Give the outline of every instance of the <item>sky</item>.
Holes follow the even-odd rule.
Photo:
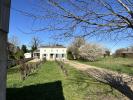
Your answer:
[[[9,37],[9,38],[13,36],[16,36],[19,40],[22,46],[22,44],[24,44],[28,46],[30,46],[30,42],[32,37],[35,36],[39,37],[42,42],[42,44],[56,43],[66,45],[64,46],[68,46],[72,40],[60,40],[62,41],[58,40],[59,41],[52,39],[50,33],[51,35],[51,32],[47,32],[43,31],[45,32],[31,33],[30,29],[31,30],[32,28],[33,20],[30,18],[17,11],[16,10],[16,9],[23,10],[31,10],[35,9],[31,6],[31,1],[33,0],[12,0],[11,9],[10,20]],[[116,49],[130,46],[132,43],[132,41],[130,40],[113,41],[111,40],[104,40],[100,41],[95,38],[94,38],[85,39],[89,42],[92,42],[99,43],[108,48],[109,48],[113,53]]]

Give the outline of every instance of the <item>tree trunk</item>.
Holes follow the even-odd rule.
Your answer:
[[[7,52],[7,33],[0,30],[0,100],[6,100],[6,80],[7,66],[7,62],[8,64],[7,59],[8,59]]]

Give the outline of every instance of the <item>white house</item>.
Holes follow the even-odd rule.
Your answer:
[[[48,60],[55,60],[55,59],[59,60],[63,60],[67,59],[67,48],[61,45],[57,45],[59,46],[42,46],[37,49],[39,50],[34,51],[33,56],[34,58],[38,58],[42,60],[44,58],[46,58]]]
[[[24,56],[26,58],[31,58],[32,56],[32,54],[30,53],[25,53]]]

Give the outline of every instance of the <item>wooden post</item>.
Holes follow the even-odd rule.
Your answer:
[[[0,31],[0,100],[6,100],[6,79],[7,65],[7,33]]]
[[[10,0],[0,0],[0,100],[6,100],[6,81],[7,67],[8,63],[7,60],[8,62],[7,47],[7,38],[8,34],[7,36],[9,29],[9,24],[10,8],[10,4],[11,4]]]

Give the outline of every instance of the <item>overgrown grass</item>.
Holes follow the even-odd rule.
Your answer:
[[[122,94],[117,91],[118,90],[113,89],[109,86],[99,82],[85,74],[67,65],[65,65],[65,67],[68,71],[68,77],[65,77],[60,68],[55,62],[46,62],[46,63],[42,65],[38,72],[31,74],[25,81],[21,81],[19,72],[17,71],[19,67],[15,67],[8,70],[7,83],[7,100],[65,100],[101,100],[110,98],[108,99],[110,100],[122,100],[123,98]]]
[[[109,69],[119,72],[126,73],[132,75],[133,75],[133,59],[131,58],[120,58],[122,57],[117,58],[111,57],[106,57],[108,58],[99,59],[99,60],[94,62],[84,61],[79,61],[86,64],[91,65],[98,67]]]

